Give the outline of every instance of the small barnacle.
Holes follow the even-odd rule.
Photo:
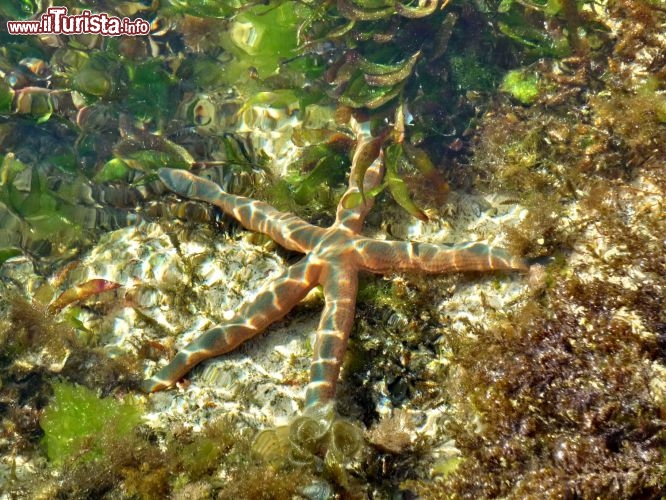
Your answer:
[[[328,482],[322,481],[316,481],[302,487],[298,491],[299,494],[308,500],[327,500],[334,497],[334,492],[332,486]]]
[[[278,465],[283,465],[289,452],[290,444],[288,437],[289,431],[289,426],[281,426],[277,428],[262,430],[255,438],[251,446],[251,451],[253,456],[267,463]]]
[[[204,130],[217,124],[216,109],[214,103],[206,96],[196,96],[187,107],[187,119],[196,126]]]
[[[289,441],[292,446],[292,457],[296,462],[313,456],[318,452],[325,435],[327,434],[330,428],[330,421],[322,419],[315,418],[305,415],[296,418],[289,426]]]
[[[203,500],[213,498],[213,487],[208,481],[196,481],[198,482],[189,483],[178,489],[173,492],[170,497],[173,500]]]
[[[544,265],[539,264],[535,264],[530,267],[528,277],[528,283],[531,289],[535,292],[541,291],[546,287],[548,278],[548,274]]]
[[[363,443],[363,436],[359,428],[350,422],[345,420],[335,420],[332,424],[330,429],[329,448],[329,452],[339,460],[349,459],[355,455],[360,449]]]

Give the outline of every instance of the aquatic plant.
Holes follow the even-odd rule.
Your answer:
[[[254,498],[282,498],[289,497],[318,484],[310,470],[299,468],[277,470],[272,466],[256,462],[250,456],[248,437],[233,418],[220,418],[205,424],[200,432],[195,433],[180,427],[162,438],[162,446],[156,445],[157,436],[147,429],[140,426],[123,436],[108,435],[106,439],[100,441],[99,455],[89,454],[71,458],[55,480],[48,474],[33,479],[31,485],[12,489],[16,493],[20,492],[33,498],[55,496],[77,497],[113,494],[150,499],[169,497],[178,498],[191,498],[195,495],[208,495],[216,493],[223,497]],[[230,480],[221,482],[216,479],[222,473]]]
[[[2,259],[24,252],[29,255],[59,259],[71,258],[74,247],[84,248],[99,226],[116,227],[131,217],[118,206],[137,192],[119,196],[99,187],[90,181],[110,158],[114,144],[119,138],[119,115],[127,113],[137,119],[162,123],[176,107],[173,76],[164,69],[164,58],[150,59],[146,52],[130,51],[130,41],[111,40],[105,45],[99,37],[81,35],[62,39],[60,44],[52,38],[13,37],[2,32],[3,47],[0,53],[0,130],[0,149],[3,153],[2,195],[3,233]],[[99,179],[131,181],[133,176],[116,169],[114,175],[104,172]],[[109,7],[108,13],[127,14],[128,2]],[[131,14],[144,13],[150,7],[136,5]],[[2,14],[11,18],[16,15],[4,9]],[[79,6],[66,4],[74,12]],[[104,198],[111,201],[94,205]]]
[[[119,402],[111,398],[99,398],[95,392],[80,386],[74,386],[64,383],[53,383],[54,396],[51,403],[44,411],[40,419],[40,424],[45,434],[44,441],[49,459],[56,463],[62,463],[75,457],[79,460],[89,460],[102,454],[105,441],[111,438],[120,439],[129,434],[140,421],[142,409],[133,401]]]
[[[466,93],[492,90],[502,70],[493,62],[507,56],[506,44],[496,42],[489,31],[475,41],[461,35],[471,27],[484,27],[486,18],[513,26],[538,24],[520,3],[503,3],[498,14],[490,7],[483,9],[436,1],[420,4],[348,2],[317,4],[275,0],[268,5],[222,2],[218,4],[171,2],[167,5],[134,3],[104,4],[110,15],[155,16],[156,22],[182,31],[187,50],[177,50],[179,33],[166,28],[153,35],[156,44],[151,54],[142,37],[110,39],[85,35],[67,38],[59,45],[49,38],[42,40],[2,35],[7,43],[0,57],[6,76],[0,88],[0,106],[8,120],[1,146],[31,167],[45,162],[56,168],[51,175],[58,179],[64,170],[75,175],[81,190],[99,191],[100,210],[92,211],[75,191],[51,193],[73,207],[65,212],[45,208],[45,215],[61,220],[75,217],[73,226],[91,230],[101,219],[114,228],[133,218],[123,210],[153,193],[132,188],[151,180],[144,175],[164,166],[190,167],[212,161],[234,164],[238,157],[221,158],[224,113],[214,110],[242,98],[246,104],[235,111],[250,125],[261,118],[247,116],[260,96],[292,95],[291,103],[262,101],[261,105],[288,113],[334,102],[360,108],[373,108],[372,120],[388,120],[408,141],[396,137],[396,143],[408,145],[394,148],[387,188],[410,214],[424,218],[422,209],[413,200],[415,179],[422,178],[421,189],[438,177],[440,200],[447,190],[440,166],[434,168],[429,158],[445,158],[461,147],[459,140],[469,125],[471,107],[478,106],[478,98],[468,99]],[[292,167],[295,173],[288,185],[296,199],[306,207],[327,197],[326,189],[338,185],[348,165],[339,149],[336,158],[309,172],[309,162]],[[13,243],[1,252],[7,256],[26,251],[43,255],[52,249],[43,245],[38,253]],[[21,214],[11,214],[16,233],[26,232]],[[550,5],[543,13],[559,20],[562,10]],[[97,183],[115,183],[119,189],[112,195]],[[326,144],[311,135],[305,144],[315,148]],[[234,87],[227,96],[216,96],[221,85]],[[70,144],[52,151],[44,143]],[[75,2],[63,3],[73,12],[81,7]],[[83,233],[70,238],[84,247]],[[500,57],[494,57],[486,50],[491,44]],[[242,161],[258,164],[262,161],[255,156]],[[198,136],[182,130],[193,125]],[[202,37],[213,26],[216,36]],[[217,19],[228,18],[227,29]],[[220,65],[223,50],[229,60]],[[64,134],[68,141],[55,141]],[[301,91],[307,79],[308,92]],[[409,147],[418,151],[400,151]]]
[[[493,323],[472,328],[481,343],[453,335],[447,338],[455,354],[446,384],[455,414],[447,429],[455,438],[464,465],[435,484],[410,480],[404,485],[427,497],[474,496],[659,496],[665,482],[663,420],[664,317],[658,306],[665,280],[663,252],[656,236],[663,231],[664,168],[666,130],[658,112],[664,91],[654,93],[654,59],[638,60],[636,52],[656,54],[664,44],[654,37],[664,19],[663,11],[631,2],[619,2],[608,14],[622,26],[633,24],[642,41],[626,34],[605,51],[568,60],[565,74],[555,70],[553,61],[541,63],[539,74],[546,86],[536,102],[528,108],[503,100],[483,119],[476,149],[477,167],[495,174],[487,180],[491,190],[507,189],[530,209],[530,214],[511,235],[527,254],[554,256],[530,301],[512,311],[497,311]],[[631,57],[621,51],[624,43],[632,44]],[[629,63],[620,63],[616,58],[629,57]]]
[[[67,353],[68,346],[73,336],[73,330],[66,325],[54,321],[42,311],[18,296],[17,292],[4,284],[1,285],[0,308],[6,312],[0,320],[0,418],[2,418],[6,440],[3,444],[3,451],[13,453],[23,450],[35,450],[42,433],[38,423],[40,412],[48,402],[50,367],[60,367]],[[36,361],[41,356],[42,363]]]
[[[541,93],[538,84],[538,76],[533,73],[531,74],[524,70],[514,70],[507,73],[502,81],[501,90],[506,92],[519,102],[526,105],[533,104]]]
[[[3,157],[0,167],[0,208],[4,222],[2,229],[2,251],[7,258],[15,254],[22,249],[37,252],[40,246],[49,245],[52,240],[59,240],[65,245],[81,236],[81,228],[68,216],[73,207],[64,200],[58,198],[49,190],[46,176],[21,162],[12,153]]]

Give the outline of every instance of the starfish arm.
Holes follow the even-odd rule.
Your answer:
[[[310,381],[307,387],[305,404],[307,408],[328,402],[335,396],[336,387],[341,366],[345,353],[348,339],[353,323],[358,282],[356,270],[351,266],[344,266],[339,263],[336,267],[328,265],[323,273],[323,290],[325,298],[325,305],[317,331],[310,373]]]
[[[248,198],[227,193],[213,182],[195,175],[185,170],[162,168],[158,172],[159,177],[169,189],[182,196],[207,202],[218,207],[227,214],[237,219],[245,228],[265,234],[287,249],[305,253],[312,248],[324,230],[307,222],[292,214],[281,212],[266,203]]]
[[[363,193],[366,193],[365,198],[355,201],[355,206],[350,206],[354,197],[360,197],[361,193],[358,187],[356,180],[358,165],[355,154],[350,173],[349,186],[341,198],[337,207],[336,220],[336,224],[347,228],[356,233],[360,232],[365,218],[374,204],[374,198],[368,194],[369,192],[380,184],[384,173],[383,159],[380,155],[365,172],[363,187]]]
[[[147,392],[154,392],[173,385],[198,364],[205,360],[233,350],[241,344],[258,334],[271,324],[285,316],[317,283],[319,270],[318,266],[313,265],[305,258],[295,265],[290,267],[287,271],[260,291],[253,301],[244,304],[229,322],[218,325],[208,330],[180,351],[171,362],[150,378],[143,382],[143,389]]]
[[[358,238],[355,244],[361,265],[364,270],[377,273],[389,273],[395,271],[433,273],[476,271],[513,270],[526,272],[529,266],[523,259],[513,256],[505,249],[475,242],[452,245],[395,241],[381,241],[364,238]]]

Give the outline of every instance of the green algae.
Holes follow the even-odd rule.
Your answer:
[[[63,383],[53,383],[54,396],[52,401],[44,411],[40,419],[40,423],[45,435],[43,440],[49,460],[59,465],[71,459],[82,460],[91,460],[102,455],[108,439],[121,439],[131,433],[134,427],[141,422],[142,408],[134,401],[118,401],[112,398],[100,398],[96,392],[85,387]]]
[[[222,73],[226,82],[231,85],[248,78],[248,72],[251,68],[257,73],[259,78],[264,79],[274,74],[279,68],[280,62],[293,56],[298,43],[297,31],[305,16],[309,12],[309,8],[298,2],[272,2],[268,7],[262,6],[255,6],[243,10],[236,15],[227,32],[223,35],[222,46],[235,56],[235,60],[228,64]]]
[[[112,90],[112,84],[108,77],[106,72],[100,69],[96,69],[88,67],[82,69],[76,74],[72,80],[72,85],[75,90],[98,97],[105,97],[109,95]]]
[[[502,91],[506,92],[519,102],[526,105],[532,104],[536,101],[540,94],[539,81],[537,75],[533,72],[522,70],[514,70],[509,72],[505,75],[500,88]]]
[[[12,104],[14,93],[10,86],[4,81],[0,81],[0,113],[6,113],[10,112],[12,108]]]
[[[318,145],[312,147],[305,151],[301,161],[303,161],[301,169],[305,171],[310,170],[307,174],[297,179],[292,180],[295,187],[292,192],[291,195],[296,203],[303,205],[309,204],[317,197],[319,190],[323,187],[339,185],[344,180],[341,175],[349,161],[346,156],[327,147]],[[308,163],[315,163],[311,168],[306,167]],[[310,157],[313,161],[307,162]]]
[[[126,69],[128,73],[130,82],[128,88],[128,94],[124,97],[123,108],[131,110],[133,115],[141,120],[161,120],[171,115],[179,102],[174,98],[179,94],[174,92],[177,81],[174,75],[165,68],[164,61],[157,59],[150,59],[132,64],[127,64]]]
[[[478,168],[494,173],[488,179],[489,191],[507,190],[529,208],[529,216],[510,234],[516,250],[532,256],[554,256],[541,285],[526,304],[512,311],[498,311],[492,324],[471,329],[481,343],[451,336],[449,340],[455,353],[450,375],[445,382],[456,415],[447,429],[455,438],[464,464],[437,484],[409,483],[410,488],[428,498],[508,496],[523,497],[601,496],[632,497],[658,496],[664,485],[663,400],[654,385],[662,377],[664,316],[657,306],[664,281],[663,252],[655,246],[664,224],[658,208],[648,202],[651,193],[663,198],[666,133],[658,113],[660,94],[649,91],[654,75],[632,82],[620,65],[599,63],[600,73],[568,79],[564,89],[556,71],[542,65],[539,75],[546,87],[538,100],[546,99],[549,105],[520,106],[503,99],[482,121],[475,153]],[[617,21],[636,26],[649,48],[659,24],[640,5],[622,2],[613,13]],[[588,55],[587,67],[617,56],[617,48]],[[645,278],[634,284],[630,274],[639,268]],[[635,206],[643,206],[644,213],[634,218]],[[585,73],[574,65],[569,76]]]
[[[41,4],[39,1],[27,0],[12,0],[5,2],[0,6],[0,14],[8,17],[12,19],[27,19],[34,15],[39,11]]]
[[[460,89],[483,91],[488,91],[492,89],[496,86],[497,78],[496,70],[473,55],[465,56],[452,56],[449,60],[452,82]]]
[[[146,429],[139,428],[122,436],[111,435],[101,443],[102,451],[93,457],[89,452],[69,461],[61,470],[57,482],[47,475],[22,491],[34,498],[44,495],[49,497],[86,498],[97,497],[112,493],[141,499],[190,498],[199,492],[206,492],[202,498],[207,498],[214,491],[222,498],[291,498],[301,489],[314,482],[314,474],[308,469],[290,467],[279,471],[270,465],[258,463],[250,457],[250,443],[247,435],[233,418],[219,418],[205,423],[200,432],[195,433],[185,428],[178,428],[160,437],[163,446],[156,445],[157,436]],[[226,479],[222,483],[217,478],[223,473]]]
[[[60,197],[50,189],[47,177],[38,170],[23,163],[10,153],[4,156],[0,165],[0,213],[4,222],[2,230],[5,235],[2,246],[9,251],[13,248],[34,249],[55,240],[65,244],[81,238],[81,227],[71,216],[72,204]]]
[[[100,183],[124,180],[128,178],[131,168],[126,162],[119,158],[114,158],[106,162],[94,177],[95,181]]]
[[[240,8],[246,3],[238,0],[169,0],[168,2],[169,8],[179,13],[183,13],[204,18],[225,18],[235,13]]]
[[[329,5],[318,8],[306,3],[276,0],[265,5],[236,2],[174,2],[160,7],[156,3],[108,6],[121,14],[146,15],[156,13],[183,33],[186,50],[178,51],[168,46],[157,55],[149,58],[145,41],[139,37],[98,44],[83,37],[71,37],[57,50],[48,46],[18,44],[16,37],[4,56],[7,63],[16,65],[28,54],[45,63],[53,76],[50,92],[26,91],[21,101],[26,106],[22,113],[40,124],[69,118],[74,147],[67,155],[69,171],[78,170],[95,184],[115,182],[127,187],[134,175],[112,160],[121,160],[132,169],[147,171],[183,156],[133,152],[133,159],[119,154],[129,122],[145,128],[148,133],[161,136],[182,124],[176,111],[193,86],[203,92],[217,92],[224,84],[232,87],[247,104],[265,90],[296,93],[302,113],[305,100],[327,104],[336,101],[361,108],[377,108],[378,121],[393,114],[394,103],[403,90],[416,122],[406,130],[421,142],[426,139],[425,151],[434,159],[443,153],[439,141],[429,141],[433,131],[464,130],[472,103],[455,104],[466,91],[493,88],[499,71],[483,54],[483,48],[456,33],[457,23],[479,22],[454,3],[441,12],[430,8],[410,12],[411,8],[397,3],[370,22],[364,21],[363,9]],[[317,53],[323,43],[337,59],[332,66],[358,51],[363,71],[353,73],[350,79],[336,78],[334,95],[327,96],[325,79],[336,75],[322,75],[329,63]],[[305,183],[299,196],[302,203],[317,203],[308,186],[319,176],[315,175]],[[24,159],[18,138],[3,145]],[[204,137],[187,147],[190,151],[207,149]],[[353,20],[348,30],[339,30],[340,15]],[[70,119],[82,105],[81,98],[87,106],[75,123]],[[309,76],[307,99],[300,91]],[[417,70],[421,72],[418,86],[412,82]],[[383,39],[389,26],[392,31],[389,42]],[[217,23],[216,18],[228,18],[228,25]],[[202,37],[202,32],[213,30],[216,34]],[[336,166],[341,172],[346,165],[336,161]],[[29,82],[36,88],[44,85],[39,81]],[[325,175],[325,183],[339,175]],[[482,35],[487,46],[490,33]],[[448,66],[449,73],[435,69]],[[451,40],[451,55],[445,50]],[[447,124],[438,123],[447,114]],[[414,30],[426,30],[417,37]],[[21,74],[22,79],[36,76]],[[368,34],[379,37],[375,42]]]

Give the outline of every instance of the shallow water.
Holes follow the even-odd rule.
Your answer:
[[[260,498],[351,498],[530,497],[656,497],[663,493],[664,354],[666,100],[663,69],[666,17],[661,6],[648,2],[589,3],[437,2],[398,3],[375,1],[237,3],[196,1],[98,3],[92,13],[149,22],[150,35],[9,35],[6,21],[41,20],[41,2],[18,0],[0,7],[0,494],[4,498]],[[283,319],[233,353],[205,362],[174,389],[145,396],[138,386],[192,339],[222,321],[299,258],[208,205],[177,197],[155,176],[160,167],[191,169],[233,193],[261,199],[325,228],[334,220],[336,204],[345,187],[357,138],[369,133],[381,138],[388,180],[378,191],[363,232],[370,237],[451,244],[475,240],[506,248],[534,264],[528,274],[362,277],[353,330],[333,410],[303,416],[303,398],[323,297],[316,290]],[[100,410],[132,422],[128,428],[96,426],[94,417]],[[72,14],[80,11],[75,2],[61,2]]]

